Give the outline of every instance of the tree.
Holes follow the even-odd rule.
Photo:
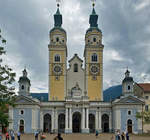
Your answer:
[[[14,93],[15,88],[14,88],[13,84],[15,80],[15,78],[14,80],[16,74],[12,71],[12,69],[7,66],[9,65],[5,65],[3,64],[2,55],[5,55],[6,53],[5,48],[4,50],[4,45],[6,45],[6,41],[3,37],[1,33],[1,28],[0,31],[0,125],[3,126],[7,127],[9,124],[8,110],[9,106],[14,106],[15,98],[15,91]]]
[[[144,111],[142,112],[137,112],[136,115],[137,120],[138,119],[142,119],[144,123],[150,123],[150,111]]]

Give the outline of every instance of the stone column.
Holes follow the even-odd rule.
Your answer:
[[[65,117],[65,133],[68,133],[68,108],[66,108]]]
[[[69,111],[69,133],[72,133],[72,108],[70,108]]]
[[[86,116],[86,128],[89,129],[89,109],[87,107]]]
[[[109,120],[109,131],[112,132],[112,111],[110,111]]]
[[[95,126],[96,130],[100,129],[99,128],[99,113],[97,109],[96,111],[96,115]]]
[[[102,124],[101,119],[102,116],[101,115],[101,110],[99,110],[99,112],[97,113],[99,113],[98,117],[99,121],[99,125],[98,128],[101,133],[102,131],[102,126],[101,122]]]
[[[43,116],[44,118],[43,113],[41,110],[40,115],[40,130],[43,131]]]
[[[89,133],[89,110],[90,109],[86,108],[86,124],[85,133]]]
[[[54,127],[55,120],[54,116],[55,118],[54,113],[54,107],[52,110],[52,126],[51,130],[53,133],[55,128]]]
[[[85,126],[85,108],[82,108],[82,132],[84,132]]]
[[[9,129],[13,129],[13,108],[11,107],[9,107],[9,118],[10,122],[9,125]],[[2,129],[1,127],[0,129]],[[16,129],[15,131],[17,131]]]
[[[58,113],[56,108],[55,110],[55,131],[57,134],[58,130]]]

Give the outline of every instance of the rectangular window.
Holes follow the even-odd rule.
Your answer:
[[[78,72],[78,64],[74,64],[74,72]]]
[[[131,115],[131,110],[129,110],[128,113],[128,115]]]
[[[148,100],[149,98],[149,96],[145,96],[145,99]]]
[[[149,110],[149,106],[147,105],[145,105],[145,111],[148,111]]]

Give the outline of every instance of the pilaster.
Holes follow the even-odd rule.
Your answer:
[[[40,115],[40,130],[43,131],[43,112],[41,110]]]
[[[54,131],[54,125],[55,121],[53,120],[55,120],[54,115],[54,109],[52,109],[52,129],[51,129],[53,133]]]
[[[112,132],[112,111],[110,111],[109,120],[109,132]]]

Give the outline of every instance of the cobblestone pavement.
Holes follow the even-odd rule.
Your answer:
[[[114,137],[114,134],[100,134],[97,139],[95,136],[95,134],[62,134],[63,139],[66,140],[111,140],[112,135]],[[150,140],[150,136],[144,136],[130,135],[130,140]],[[34,135],[32,134],[25,134],[21,136],[21,140],[35,140]],[[57,134],[46,134],[47,137],[46,140],[53,140],[56,135]],[[3,139],[4,140],[5,140],[4,136]],[[14,139],[17,140],[17,138]],[[38,139],[40,140],[40,138]],[[112,139],[114,140],[116,139]]]

